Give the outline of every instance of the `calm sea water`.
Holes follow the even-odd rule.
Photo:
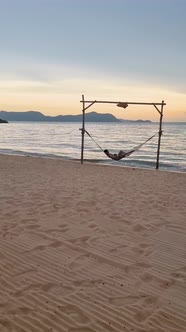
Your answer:
[[[0,153],[7,154],[27,155],[49,157],[54,157],[75,160],[80,159],[81,143],[81,133],[79,129],[82,123],[50,123],[28,122],[12,122],[12,123],[0,125]],[[103,149],[107,149],[112,152],[117,152],[121,149],[127,151],[138,145],[157,132],[159,127],[159,123],[87,123],[86,128]],[[160,163],[160,169],[179,171],[186,171],[186,123],[165,123],[163,126],[163,135],[161,140]],[[118,162],[108,159],[105,155],[90,138],[86,134],[85,139],[85,145],[84,158],[92,162],[110,164],[118,166],[144,167],[151,168],[155,168],[157,148],[158,135],[141,148],[141,149],[130,156]]]

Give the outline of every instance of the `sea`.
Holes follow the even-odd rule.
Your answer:
[[[84,161],[93,163],[111,165],[122,167],[126,166],[128,167],[149,168],[151,169],[156,168],[159,123],[147,122],[96,123],[86,123],[86,128],[92,138],[85,134],[84,151]],[[9,124],[0,124],[0,153],[2,154],[48,158],[58,158],[68,160],[80,161],[81,155],[81,123],[27,122],[10,122]],[[186,172],[186,123],[163,123],[163,133],[161,137],[161,142],[159,164],[159,170]],[[101,149],[107,149],[113,153],[117,153],[122,150],[127,152],[145,141],[154,134],[158,134],[154,138],[149,141],[139,150],[131,154],[130,156],[119,161],[113,161],[106,156]]]

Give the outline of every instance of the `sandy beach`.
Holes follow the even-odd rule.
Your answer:
[[[0,332],[102,332],[130,332],[182,332],[186,331],[186,182],[186,173],[181,173],[88,164],[51,159],[0,155],[0,200],[1,204],[0,231]]]

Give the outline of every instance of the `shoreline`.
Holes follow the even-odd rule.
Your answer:
[[[0,255],[1,261],[0,272],[0,330],[4,331],[27,332],[50,331],[61,332],[118,332],[122,331],[149,332],[183,332],[186,327],[186,312],[184,295],[186,290],[186,272],[185,255],[186,231],[185,217],[186,211],[186,173],[170,171],[95,164],[86,162],[82,166],[79,161],[70,161],[52,158],[13,156],[1,154],[0,159],[0,187],[1,211],[0,234]]]
[[[81,159],[74,159],[69,157],[65,157],[58,155],[51,155],[36,153],[27,152],[21,151],[13,153],[2,153],[2,151],[1,150],[0,155],[1,156],[2,155],[20,157],[29,157],[33,158],[50,159],[65,161],[70,162],[81,163]],[[111,162],[109,159],[109,163],[103,160],[93,159],[84,159],[84,164],[99,165],[116,167],[127,168],[137,169],[148,170],[156,170],[155,166],[156,162],[154,162],[154,167],[147,166],[147,165],[142,167],[139,166],[125,165],[119,162]],[[173,172],[184,173],[182,174],[186,173],[186,169],[184,168],[180,171],[175,169],[174,170],[174,166],[168,166],[173,168],[169,170],[167,166],[162,166],[162,164],[160,161],[160,165],[158,171]]]
[[[72,124],[56,126],[54,124],[42,126],[36,123],[32,127],[32,124],[21,125],[21,122],[9,129],[2,128],[2,132],[3,138],[0,153],[16,154],[23,155],[30,155],[35,154],[39,156],[57,158],[70,160],[75,159],[79,160],[81,155],[81,134],[79,130],[79,126]],[[87,128],[96,140],[103,148],[115,153],[122,149],[127,151],[139,144],[143,142],[158,131],[154,127],[147,129],[145,125],[135,127],[125,126],[110,126],[102,124],[100,128],[90,122]],[[185,156],[184,151],[184,127],[175,125],[172,127],[168,125],[161,140],[160,159],[160,169],[169,171],[175,171],[186,172]],[[147,169],[156,167],[157,155],[157,149],[158,139],[153,139],[139,151],[124,159],[113,165],[121,167],[125,166],[141,168]],[[86,136],[85,141],[84,157],[88,162],[97,163],[111,164],[112,161],[102,152],[90,138]],[[19,138],[18,142],[16,138]]]

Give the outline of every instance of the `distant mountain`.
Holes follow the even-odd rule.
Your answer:
[[[40,112],[34,111],[20,112],[16,112],[0,111],[0,118],[10,122],[13,121],[21,121],[26,122],[24,121],[41,122],[81,122],[82,120],[82,114],[76,115],[66,115],[50,116],[46,116]],[[140,122],[152,122],[148,120],[128,120],[118,119],[114,116],[111,114],[107,113],[105,114],[93,112],[90,112],[85,114],[85,118],[86,122]]]
[[[0,118],[0,123],[8,123],[8,121],[1,119]]]
[[[14,112],[0,111],[0,117],[8,121],[32,121],[53,122],[81,122],[82,120],[82,114],[76,115],[66,115],[50,116],[46,116],[41,113],[36,111],[20,112]],[[115,117],[111,114],[102,114],[94,112],[89,112],[91,113],[86,113],[85,116],[86,122],[120,122],[120,120]]]

